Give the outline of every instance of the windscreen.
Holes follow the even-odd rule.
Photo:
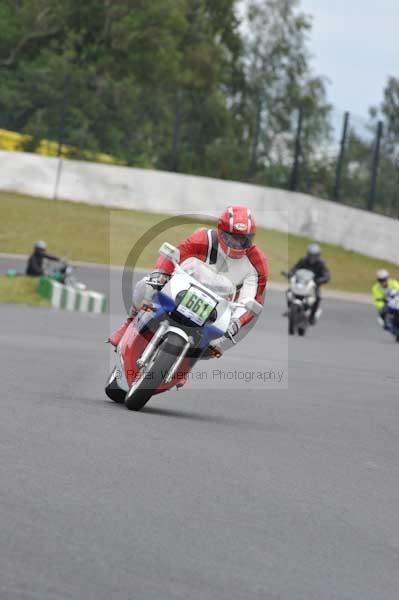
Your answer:
[[[307,285],[310,281],[314,279],[314,273],[311,271],[307,269],[299,269],[295,274],[295,280],[297,284]]]
[[[233,300],[236,292],[236,288],[227,276],[221,273],[217,273],[215,269],[198,259],[194,257],[187,259],[180,265],[186,273],[219,296],[227,300]]]

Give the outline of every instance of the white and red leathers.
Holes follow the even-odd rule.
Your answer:
[[[240,301],[244,299],[252,298],[263,304],[268,272],[267,260],[262,251],[253,243],[245,254],[239,258],[233,258],[225,253],[221,246],[215,229],[201,229],[184,240],[177,246],[180,251],[180,264],[190,257],[195,257],[214,267],[216,271],[225,274],[236,287],[237,293],[235,300]],[[174,268],[172,263],[161,256],[157,261],[155,267],[157,271],[161,271],[171,274]],[[234,316],[239,319],[242,326],[248,324],[254,316],[243,309],[238,309]]]
[[[200,229],[177,245],[180,252],[180,264],[189,258],[195,257],[214,267],[216,271],[225,274],[235,286],[237,291],[235,301],[242,301],[251,298],[263,305],[268,273],[268,266],[266,257],[263,253],[252,241],[256,231],[255,221],[250,211],[246,207],[240,205],[227,208],[222,214],[218,222],[217,229]],[[113,333],[109,340],[113,345],[117,346],[138,308],[141,303],[139,296],[144,298],[144,280],[136,285],[133,310],[131,315],[119,329]],[[253,319],[253,315],[240,307],[234,314],[234,319],[238,325],[235,330],[246,325]],[[154,271],[172,274],[174,269],[173,263],[164,257],[159,257],[156,263]]]

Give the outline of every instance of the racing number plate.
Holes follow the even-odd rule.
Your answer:
[[[177,309],[177,311],[201,327],[205,322],[217,304],[217,301],[200,289],[192,286],[186,292]]]

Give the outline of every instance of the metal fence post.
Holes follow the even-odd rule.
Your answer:
[[[349,121],[349,113],[347,110],[344,114],[344,119],[343,123],[342,136],[340,144],[340,150],[336,168],[336,173],[334,190],[333,197],[335,201],[340,201],[341,195],[341,183],[343,163],[344,159],[347,136]]]
[[[379,162],[380,158],[380,154],[381,140],[383,129],[383,125],[382,121],[379,121],[377,127],[376,141],[375,142],[373,155],[372,170],[371,184],[370,191],[367,204],[367,208],[369,211],[373,211],[375,205],[377,185]]]
[[[298,118],[296,135],[295,144],[295,149],[294,160],[291,173],[290,186],[290,191],[294,191],[298,188],[299,170],[299,160],[301,152],[301,141],[303,122],[303,107],[301,106],[298,112]]]

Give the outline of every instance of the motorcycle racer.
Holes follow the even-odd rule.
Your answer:
[[[45,259],[52,261],[59,261],[60,259],[56,256],[48,254],[47,250],[47,246],[46,242],[42,240],[39,240],[35,242],[32,253],[29,257],[26,268],[26,275],[36,277],[43,275],[44,273],[43,263]]]
[[[213,265],[216,271],[225,274],[236,287],[236,301],[251,298],[263,304],[268,274],[268,264],[265,256],[258,246],[254,244],[256,229],[255,219],[251,211],[243,205],[235,205],[225,209],[218,220],[216,229],[200,229],[185,239],[177,246],[180,252],[180,264],[192,257],[198,258],[207,264]],[[174,269],[173,263],[164,257],[160,257],[156,262],[154,270],[149,277],[137,282],[133,295],[133,303],[127,319],[109,338],[109,342],[116,347],[119,343],[129,325],[136,315],[146,297],[146,282],[149,281],[153,287],[160,289],[168,280]],[[235,312],[227,333],[232,339],[237,335],[241,328],[249,324],[254,315],[239,307]]]
[[[288,273],[288,278],[292,277],[293,274],[300,269],[306,269],[312,271],[314,274],[314,278],[316,285],[316,301],[312,307],[312,309],[309,320],[311,325],[315,325],[316,315],[321,302],[320,286],[330,281],[330,273],[327,266],[321,257],[321,250],[318,244],[313,243],[308,246],[306,256],[300,258]]]
[[[379,315],[379,321],[382,327],[386,328],[385,322],[387,310],[386,305],[386,295],[389,290],[399,290],[399,281],[391,278],[389,272],[385,269],[379,269],[376,274],[376,281],[372,287],[372,293],[373,303]]]

